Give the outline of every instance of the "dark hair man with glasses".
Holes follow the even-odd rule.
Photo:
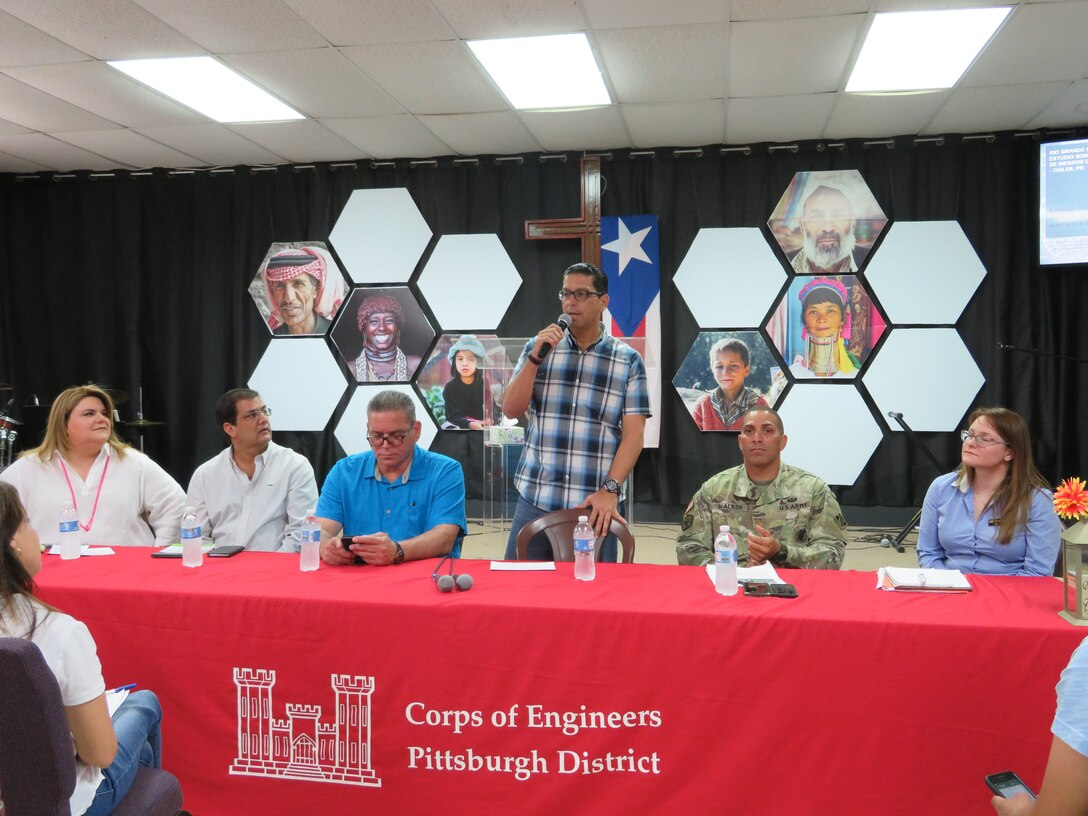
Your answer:
[[[505,558],[516,559],[515,540],[522,526],[545,513],[568,508],[585,508],[598,537],[607,534],[612,516],[623,516],[623,484],[642,450],[645,421],[651,414],[646,371],[641,357],[633,348],[607,334],[601,319],[609,301],[607,276],[593,264],[577,263],[565,270],[559,296],[564,314],[571,320],[568,331],[553,322],[527,343],[503,398],[503,413],[508,417],[517,417],[528,411],[529,419],[525,449],[514,480],[519,493]],[[550,560],[553,555],[545,537],[539,535],[529,546],[529,559]],[[616,561],[616,539],[609,535],[601,549],[602,561]],[[545,343],[553,349],[548,357],[542,354]]]
[[[421,428],[412,399],[401,391],[385,390],[373,396],[367,407],[367,437],[371,450],[346,457],[335,464],[325,480],[316,509],[322,530],[321,559],[332,566],[359,563],[386,565],[445,555],[460,556],[461,540],[466,530],[464,475],[460,464],[451,458],[418,447]]]
[[[215,420],[231,443],[222,452],[197,468],[190,481],[186,504],[193,506],[201,523],[204,537],[216,545],[240,545],[248,550],[297,552],[300,547],[301,525],[308,509],[317,505],[317,488],[312,466],[304,456],[272,442],[271,413],[256,390],[236,388],[222,394],[215,407]]]

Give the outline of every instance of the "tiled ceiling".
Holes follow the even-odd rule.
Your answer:
[[[877,11],[993,5],[982,0],[420,0],[0,0],[0,172],[168,168],[624,148],[679,147],[817,138],[879,137],[1088,126],[1088,0],[1020,1],[987,49],[954,89],[940,93],[898,96],[848,96],[842,91],[871,17]],[[548,112],[514,112],[481,69],[464,41],[473,38],[572,32],[587,31],[616,104],[603,109]],[[212,54],[304,113],[307,119],[290,123],[221,125],[142,86],[104,64],[109,59]]]

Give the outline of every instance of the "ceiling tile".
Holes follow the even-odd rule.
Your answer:
[[[30,160],[5,153],[0,153],[0,172],[7,173],[32,173],[51,170],[50,167],[30,161]]]
[[[456,41],[362,46],[341,49],[345,56],[410,112],[421,114],[466,113],[508,110],[510,106],[484,74],[463,43]]]
[[[954,91],[946,104],[936,115],[923,132],[927,134],[981,132],[1024,128],[1070,84],[1066,82],[975,88],[965,88]]]
[[[949,97],[951,92],[939,92],[923,94],[890,96],[842,94],[838,99],[824,133],[827,138],[872,138],[919,134]]]
[[[290,162],[345,161],[359,158],[359,152],[357,148],[312,119],[292,122],[248,124],[232,124],[227,127],[272,152],[285,158]]]
[[[722,100],[709,100],[700,102],[645,104],[629,104],[620,106],[634,145],[641,148],[658,147],[687,147],[721,143],[724,138],[724,117],[725,105]]]
[[[476,38],[516,37],[568,33],[585,30],[588,26],[588,22],[578,2],[556,2],[552,0],[433,0],[434,5],[461,38]]]
[[[306,0],[283,0],[289,6],[335,46],[380,43],[397,43],[436,40],[454,39],[454,32],[430,0]]]
[[[520,115],[525,125],[545,150],[558,152],[572,150],[590,151],[607,149],[617,145],[629,143],[623,120],[616,105],[597,108],[566,111],[522,111]]]
[[[725,97],[726,83],[727,23],[713,23],[702,25],[610,30],[597,32],[595,36],[618,102],[627,103],[719,99]]]
[[[0,12],[0,66],[46,64],[87,60],[88,55],[62,42],[54,37],[10,14]]]
[[[306,115],[316,118],[385,115],[404,112],[400,106],[365,76],[337,48],[325,48],[230,55],[222,57],[226,62]]]
[[[752,97],[825,92],[837,90],[845,84],[847,64],[866,18],[863,14],[812,19],[740,22],[732,23],[730,28],[729,97]]]
[[[766,141],[777,142],[821,138],[828,116],[837,97],[834,93],[812,95],[759,98],[732,99],[727,102],[726,122],[726,144],[743,144]]]
[[[419,120],[458,154],[470,156],[495,154],[504,155],[540,151],[542,147],[513,112],[460,115],[420,116]]]
[[[209,119],[153,91],[104,63],[94,61],[59,65],[7,68],[4,73],[54,96],[86,109],[103,118],[126,127],[145,127],[190,123],[206,123]]]
[[[695,23],[726,22],[729,18],[729,0],[686,0],[681,3],[663,3],[656,0],[582,0],[590,25],[595,29],[628,28],[651,26],[681,25]]]
[[[864,13],[870,9],[870,0],[732,0],[731,20],[735,21],[807,18]]]
[[[8,153],[46,167],[65,172],[80,170],[108,170],[118,168],[118,163],[43,134],[32,133],[22,135],[0,136],[0,152]]]
[[[1088,2],[1068,2],[1057,4],[1030,4],[1017,7],[991,43],[980,55],[961,81],[959,87],[1024,84],[1088,76],[1088,51],[1085,44],[1085,34],[1088,30]]]
[[[137,4],[161,19],[182,34],[213,53],[238,53],[254,51],[313,48],[328,45],[326,39],[280,0],[247,0],[243,3],[218,0],[134,0]]]
[[[155,16],[129,0],[79,0],[75,2],[43,2],[39,0],[3,0],[3,9],[75,48],[98,59],[121,59],[197,55],[202,53],[203,49]]]
[[[1074,125],[1083,125],[1088,124],[1088,80],[1082,80],[1071,85],[1059,94],[1042,112],[1029,123],[1029,128],[1059,128]]]
[[[185,154],[158,143],[134,131],[121,130],[72,132],[56,136],[61,140],[112,160],[116,166],[133,166],[143,168],[161,167],[176,168],[206,165],[206,161]]]
[[[4,117],[33,130],[47,132],[70,131],[94,129],[107,129],[116,125],[83,109],[6,75],[0,74],[0,98]]]
[[[153,128],[143,128],[138,131],[151,139],[181,152],[201,159],[203,163],[214,166],[257,165],[277,164],[287,161],[284,157],[271,152],[217,122],[202,125]]]
[[[352,119],[323,119],[323,124],[359,148],[362,155],[380,159],[411,158],[424,158],[449,155],[455,152],[440,140],[414,117],[405,114],[396,116]]]

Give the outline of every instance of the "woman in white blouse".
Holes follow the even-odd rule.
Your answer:
[[[0,479],[15,486],[27,510],[31,526],[41,531],[45,543],[56,542],[60,514],[65,505],[73,504],[78,514],[83,542],[113,546],[164,546],[177,541],[185,494],[181,487],[157,464],[122,441],[113,430],[113,402],[104,390],[91,384],[67,389],[54,400],[42,444],[26,453],[0,475]]]

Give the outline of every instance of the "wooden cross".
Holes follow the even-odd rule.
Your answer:
[[[600,157],[593,156],[581,158],[581,218],[538,219],[525,221],[525,236],[527,240],[552,239],[580,239],[582,246],[581,260],[592,263],[600,268],[601,261],[600,236],[601,214],[601,192]]]

